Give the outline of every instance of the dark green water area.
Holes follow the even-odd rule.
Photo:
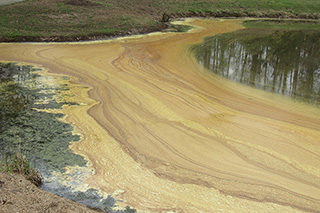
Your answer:
[[[37,79],[41,78],[41,70],[25,65],[20,65],[13,63],[0,63],[0,144],[1,156],[13,154],[19,150],[26,155],[31,163],[42,175],[44,179],[43,189],[82,203],[91,207],[102,209],[108,212],[134,212],[134,210],[128,207],[123,210],[112,210],[116,205],[116,200],[110,196],[104,197],[98,193],[96,189],[89,189],[85,191],[77,191],[72,185],[81,184],[81,178],[77,178],[83,176],[81,168],[85,167],[87,163],[82,156],[74,154],[69,148],[70,143],[78,141],[81,137],[72,133],[73,129],[71,124],[60,121],[59,119],[65,116],[64,114],[44,112],[43,109],[58,109],[65,105],[78,105],[77,103],[71,102],[58,101],[55,97],[65,90],[69,90],[67,84],[50,86],[42,83]],[[76,166],[80,168],[64,176],[65,180],[70,179],[69,185],[62,184],[59,179],[53,176],[54,172],[65,173],[65,166]]]
[[[0,136],[0,146],[3,154],[11,154],[17,152],[19,148],[24,153],[31,158],[31,162],[35,162],[38,164],[44,164],[47,169],[56,169],[62,171],[65,166],[75,166],[73,165],[85,166],[86,164],[82,156],[73,154],[69,148],[69,142],[78,141],[81,137],[72,134],[73,128],[70,124],[64,123],[58,120],[64,116],[63,114],[56,114],[39,111],[39,109],[55,109],[60,108],[66,104],[77,104],[71,103],[58,102],[52,97],[57,93],[63,90],[67,90],[66,85],[60,85],[57,87],[48,87],[36,81],[37,77],[40,77],[31,66],[20,66],[10,63],[8,64],[0,64]]]
[[[171,25],[165,30],[163,31],[165,32],[187,32],[193,28],[192,26],[176,24],[172,25]]]
[[[233,81],[248,85],[258,89],[280,94],[305,102],[315,105],[320,105],[320,21],[269,20],[245,21],[246,29],[206,38],[203,43],[196,45],[191,48],[197,59],[200,64],[212,72]]]

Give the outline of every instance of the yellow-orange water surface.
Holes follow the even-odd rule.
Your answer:
[[[122,200],[124,206],[129,205],[141,211],[157,212],[161,211],[208,212],[275,212],[320,211],[320,109],[279,96],[233,83],[213,75],[197,64],[189,50],[190,45],[200,43],[206,36],[242,29],[241,20],[211,20],[193,19],[185,22],[198,27],[187,33],[170,33],[154,34],[95,42],[77,43],[28,43],[0,44],[0,61],[13,61],[36,65],[45,69],[52,75],[60,74],[71,77],[70,84],[76,86],[74,97],[81,106],[68,106],[62,110],[68,115],[67,120],[75,125],[76,131],[82,135],[82,140],[70,147],[76,152],[86,157],[96,172],[85,181],[89,186],[100,189]]]

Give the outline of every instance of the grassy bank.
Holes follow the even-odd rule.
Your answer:
[[[270,17],[320,19],[320,1],[316,0],[307,0],[303,1],[295,0],[281,0],[277,1],[269,0],[204,0],[200,1],[190,0],[142,0],[138,1],[134,0],[54,0],[26,0],[26,1],[10,5],[0,6],[0,41],[57,41],[82,40],[103,38],[107,36],[116,36],[128,34],[135,34],[154,31],[167,27],[162,21],[166,21],[168,17],[162,15],[167,14],[169,18],[188,17]]]

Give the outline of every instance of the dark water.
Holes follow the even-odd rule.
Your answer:
[[[193,47],[192,50],[194,52],[199,63],[211,71],[230,80],[238,82],[271,92],[285,95],[303,101],[318,105],[320,104],[320,31],[314,30],[284,30],[262,29],[245,29],[234,32],[215,36],[208,38],[202,43]]]
[[[43,189],[82,203],[92,207],[102,209],[108,212],[136,212],[129,207],[123,210],[113,210],[117,201],[109,195],[105,198],[94,189],[89,189],[85,191],[77,191],[76,186],[82,184],[85,175],[91,175],[92,171],[85,170],[86,162],[83,157],[75,154],[69,148],[70,142],[77,142],[81,137],[72,133],[73,129],[72,125],[58,120],[66,115],[40,111],[43,109],[58,109],[65,105],[77,105],[77,103],[60,101],[56,100],[55,95],[69,89],[66,84],[50,86],[42,83],[37,79],[41,78],[41,70],[37,70],[30,66],[23,66],[12,63],[0,63],[0,157],[6,155],[15,153],[19,150],[26,155],[31,163],[32,167],[36,168],[44,178]],[[65,174],[65,166],[78,166],[72,173]],[[58,177],[54,177],[53,174],[63,174]]]

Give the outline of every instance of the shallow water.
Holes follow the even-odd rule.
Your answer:
[[[79,142],[72,143],[70,147],[74,152],[84,157],[88,164],[89,173],[76,171],[77,176],[73,180],[71,176],[65,183],[69,184],[80,179],[84,181],[78,187],[96,189],[122,201],[118,203],[119,207],[131,206],[142,211],[201,211],[205,212],[220,211],[254,212],[258,209],[268,212],[320,211],[320,164],[319,160],[320,116],[319,108],[272,93],[235,83],[211,73],[200,65],[189,50],[191,46],[201,43],[205,37],[243,29],[242,20],[217,20],[196,19],[185,21],[183,24],[195,26],[189,32],[156,34],[85,43],[1,44],[0,61],[18,61],[41,67],[47,71],[42,75],[59,77],[55,84],[66,84],[71,88],[65,101],[78,103],[79,105],[62,107],[58,112],[67,115],[63,120],[74,125],[73,133],[81,136]],[[71,79],[66,82],[61,80],[61,76],[67,76]]]
[[[87,162],[79,155],[75,155],[69,148],[70,143],[79,141],[80,136],[72,133],[73,129],[72,125],[61,120],[65,115],[53,111],[67,105],[72,106],[77,106],[77,103],[64,101],[64,93],[70,90],[67,84],[63,84],[55,83],[56,78],[52,77],[43,78],[41,75],[41,69],[36,69],[32,66],[12,63],[0,63],[0,144],[1,156],[11,155],[19,151],[26,155],[32,167],[39,171],[44,179],[42,189],[96,208],[108,210],[115,206],[116,200],[110,196],[104,197],[96,190],[92,189],[85,189],[79,190],[77,187],[83,184],[85,177],[92,174],[92,170],[84,168]],[[66,174],[65,167],[75,167]],[[61,81],[68,82],[68,78],[61,77]]]
[[[0,146],[3,154],[9,153],[13,154],[19,149],[27,155],[32,157],[35,164],[45,164],[46,170],[57,169],[62,171],[66,165],[74,165],[85,166],[86,162],[80,156],[72,154],[72,152],[69,148],[69,142],[79,141],[79,135],[72,134],[73,128],[71,124],[65,123],[58,120],[65,116],[60,113],[50,113],[42,110],[54,109],[58,109],[65,105],[73,105],[77,103],[65,102],[55,99],[55,95],[69,89],[64,85],[49,85],[47,82],[55,80],[49,78],[41,80],[40,71],[35,69],[31,66],[21,65],[10,63],[6,64],[0,63],[0,88],[1,92],[0,97],[0,128]]]
[[[260,89],[275,93],[279,93],[296,99],[319,105],[320,99],[320,31],[312,30],[295,30],[263,29],[246,29],[222,35],[220,35],[205,39],[203,43],[196,45],[193,49],[200,64],[214,73],[236,82],[239,82]]]

